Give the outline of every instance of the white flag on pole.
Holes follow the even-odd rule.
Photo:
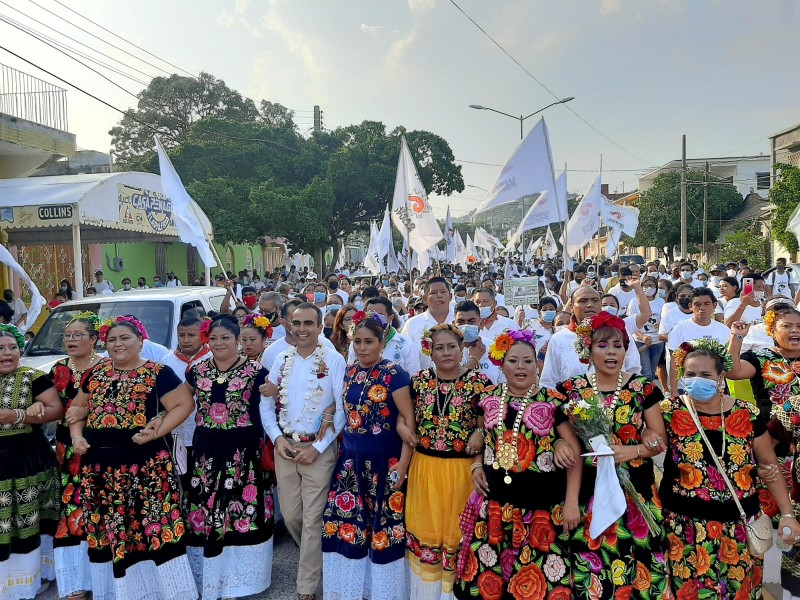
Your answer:
[[[378,242],[379,233],[375,221],[370,221],[370,240],[366,256],[364,260],[364,266],[368,271],[374,275],[380,274],[381,270],[381,257],[379,257]]]
[[[162,145],[158,136],[154,136],[159,160],[159,166],[163,193],[168,197],[172,205],[174,221],[181,241],[196,248],[204,265],[209,268],[218,266],[209,244],[210,232],[204,230],[195,215],[191,199]]]
[[[544,238],[542,235],[538,238],[529,245],[527,252],[529,255],[533,255],[537,250],[539,250],[544,242]]]
[[[454,263],[456,262],[456,254],[457,250],[456,245],[455,232],[453,224],[449,204],[448,206],[444,232],[444,237],[446,244],[446,255],[445,259],[447,262]]]
[[[5,246],[0,245],[0,263],[4,264],[10,268],[27,286],[31,293],[31,301],[24,324],[19,329],[23,333],[33,326],[38,318],[40,313],[46,302],[46,301],[31,278],[23,268],[14,258],[10,253]]]
[[[467,267],[467,252],[466,245],[461,235],[458,231],[454,229],[455,249],[455,262],[465,268]]]
[[[429,203],[426,191],[422,183],[407,144],[404,136],[401,136],[401,150],[397,170],[392,207],[392,221],[395,226],[403,235],[408,237],[410,247],[420,254],[424,253],[432,246],[442,240],[443,236]]]
[[[377,258],[380,265],[383,266],[383,258],[388,255],[392,246],[392,236],[389,212],[389,209],[387,205],[381,226],[378,232],[375,250],[377,253]]]
[[[600,219],[599,215],[602,202],[600,176],[598,175],[590,185],[567,225],[567,249],[569,256],[575,257],[578,251],[591,241],[593,235],[600,229]]]
[[[568,213],[567,207],[568,205],[567,172],[565,168],[559,175],[556,180],[556,189],[557,195],[563,209],[561,217],[562,222],[567,219]]]
[[[467,256],[468,260],[473,259],[468,262],[477,262],[478,258],[477,251],[473,240],[469,233],[467,234],[466,245]]]
[[[550,226],[548,225],[546,233],[544,237],[543,247],[543,251],[546,257],[550,258],[554,258],[558,253],[558,247],[552,232]]]
[[[800,203],[794,210],[790,215],[787,222],[786,231],[793,233],[800,243]]]
[[[607,236],[605,250],[607,257],[612,257],[616,252],[622,233],[619,229],[608,229],[609,233]]]
[[[566,201],[556,201],[554,193],[545,191],[537,199],[530,208],[517,229],[509,240],[509,244],[516,244],[524,232],[530,230],[538,228],[554,223],[561,223],[567,216]],[[559,204],[565,205],[560,207]]]
[[[553,198],[557,197],[556,187],[548,131],[543,117],[530,131],[514,152],[505,165],[487,194],[486,198],[475,212],[480,212],[506,203],[518,200],[524,196],[529,196],[549,190]],[[566,218],[566,212],[561,218]]]
[[[608,227],[621,232],[631,237],[635,237],[638,226],[639,216],[639,211],[636,207],[631,207],[615,204],[602,195],[601,213],[603,220]]]

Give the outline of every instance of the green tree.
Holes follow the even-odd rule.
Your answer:
[[[719,258],[723,262],[734,261],[738,262],[742,257],[747,257],[749,266],[755,269],[765,269],[769,267],[766,257],[768,240],[764,237],[760,221],[745,221],[738,224],[734,231],[725,235],[724,240],[724,245],[721,250]]]
[[[636,236],[632,243],[636,246],[652,246],[666,251],[667,258],[671,263],[674,259],[674,247],[681,243],[680,196],[680,172],[666,172],[656,177],[652,188],[642,194],[638,202],[639,216],[639,223]],[[719,235],[721,223],[733,217],[741,208],[744,201],[734,185],[711,175],[708,187],[708,208],[707,239],[712,243]],[[688,170],[687,175],[687,243],[698,245],[702,243],[703,218],[703,172],[698,170]]]
[[[775,171],[776,178],[769,195],[771,203],[777,207],[771,223],[771,236],[778,241],[788,250],[792,252],[798,251],[798,241],[795,234],[786,230],[790,217],[800,202],[800,168],[786,164],[775,164]]]
[[[221,80],[207,73],[201,73],[198,78],[175,75],[168,77],[155,77],[140,94],[137,108],[128,110],[122,120],[110,130],[116,159],[123,167],[129,164],[137,164],[139,159],[154,149],[153,135],[157,132],[166,148],[172,148],[181,144],[186,138],[192,125],[202,119],[211,117],[231,121],[252,121],[260,116],[253,101],[232,90]]]

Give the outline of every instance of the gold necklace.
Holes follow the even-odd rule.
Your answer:
[[[97,357],[96,351],[94,349],[89,357],[89,361],[84,369],[78,369],[75,361],[73,357],[68,357],[68,366],[72,372],[75,379],[76,383],[80,384],[80,378],[84,372],[90,368]]]
[[[531,399],[532,393],[536,386],[535,382],[528,390],[517,413],[513,426],[511,443],[503,441],[503,435],[507,429],[505,425],[505,418],[510,405],[509,388],[506,383],[503,398],[503,403],[496,433],[498,441],[498,446],[496,455],[492,465],[493,469],[498,470],[502,468],[506,472],[503,480],[506,485],[510,484],[512,480],[509,471],[519,463],[518,458],[517,446],[519,430],[521,425],[523,414],[527,405]]]
[[[603,412],[612,424],[614,420],[614,411],[619,400],[619,396],[622,390],[624,378],[624,372],[620,371],[617,382],[617,386],[610,405],[605,406],[605,399],[598,386],[596,372],[590,373],[588,377],[591,386],[594,393],[604,403]]]

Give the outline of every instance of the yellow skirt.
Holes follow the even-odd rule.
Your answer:
[[[449,459],[433,457],[416,452],[413,456],[410,467],[407,491],[405,520],[408,540],[407,556],[412,574],[425,583],[441,583],[443,593],[451,593],[455,576],[456,556],[462,537],[459,525],[460,516],[474,488],[469,468],[474,461],[471,457]]]

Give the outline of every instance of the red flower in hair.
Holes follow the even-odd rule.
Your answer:
[[[591,319],[592,330],[595,331],[602,327],[610,327],[618,329],[625,332],[626,330],[624,321],[620,318],[605,311],[601,311]]]
[[[207,318],[201,323],[199,330],[199,335],[202,343],[207,345],[209,341],[210,331],[212,320]]]

